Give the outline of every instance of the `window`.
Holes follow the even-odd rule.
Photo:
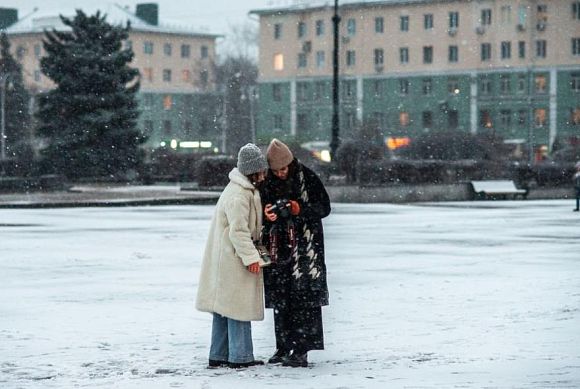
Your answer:
[[[448,85],[448,93],[451,95],[456,95],[460,93],[459,84],[459,79],[458,79],[454,77],[450,77],[452,78],[448,78],[447,87]]]
[[[383,33],[384,31],[384,18],[382,17],[376,17],[375,20],[375,32],[378,33]]]
[[[307,58],[306,53],[299,53],[298,56],[298,68],[305,68],[307,65]]]
[[[572,38],[571,43],[572,41],[572,55],[575,56],[580,56],[580,38]]]
[[[170,110],[172,107],[172,96],[170,95],[165,95],[163,99],[163,106],[164,110]]]
[[[409,62],[409,48],[405,47],[401,48],[400,49],[400,62],[401,64],[405,64]]]
[[[426,78],[428,79],[423,79],[422,83],[422,87],[423,95],[431,95],[432,91],[432,79],[430,78]]]
[[[534,125],[537,127],[545,127],[547,123],[547,110],[543,108],[537,108],[539,109],[534,109]]]
[[[374,62],[375,66],[380,66],[384,64],[384,53],[383,49],[375,49],[374,52]]]
[[[500,110],[500,124],[502,128],[507,129],[511,126],[511,110]]]
[[[580,73],[572,73],[570,79],[570,87],[572,92],[576,92],[576,93],[580,92]]]
[[[354,98],[356,95],[356,80],[345,80],[343,83],[343,97],[350,99]]]
[[[511,57],[511,42],[509,41],[502,41],[501,44],[501,58],[504,59],[510,59]]]
[[[354,36],[356,33],[356,20],[351,18],[347,20],[347,34],[350,36]]]
[[[314,85],[314,99],[316,100],[320,100],[326,97],[326,87],[325,82],[317,81]]]
[[[449,46],[448,54],[448,58],[449,62],[454,63],[458,62],[458,46],[454,45],[450,45],[452,46]]]
[[[480,93],[483,95],[487,95],[491,94],[492,90],[491,85],[491,81],[489,78],[485,77],[480,80]]]
[[[143,78],[148,81],[151,82],[153,82],[153,68],[149,67],[143,69]]]
[[[520,59],[524,59],[526,56],[526,42],[524,41],[519,41],[518,44],[518,55]]]
[[[310,84],[303,82],[299,82],[301,83],[296,83],[296,97],[298,101],[306,101],[308,98],[308,85]]]
[[[304,22],[299,22],[297,26],[298,39],[299,38],[303,38],[306,34],[306,23]]]
[[[501,23],[505,25],[511,24],[512,20],[512,10],[511,5],[505,5],[501,7]]]
[[[41,55],[41,48],[40,44],[35,44],[34,47],[34,54],[36,58],[39,58]]]
[[[182,44],[181,47],[181,58],[190,58],[190,56],[191,48],[189,44]]]
[[[401,16],[400,19],[400,31],[409,31],[409,16]]]
[[[492,128],[493,124],[490,111],[488,110],[480,110],[480,126],[484,128]]]
[[[200,83],[203,88],[206,88],[209,80],[209,73],[207,69],[203,69],[200,73]]]
[[[325,31],[325,25],[323,20],[318,20],[315,23],[316,36],[320,36],[324,35]]]
[[[409,92],[409,81],[406,79],[400,79],[399,82],[399,91],[401,95],[407,95]]]
[[[276,114],[277,115],[273,115],[274,130],[275,129],[281,130],[283,127],[283,120],[282,115]]]
[[[186,69],[184,70],[182,70],[182,81],[187,83],[191,81],[191,71]]]
[[[430,30],[434,28],[434,23],[433,14],[425,14],[424,17],[424,26],[425,30]]]
[[[154,103],[154,96],[151,94],[145,94],[143,97],[145,106],[150,108],[153,107]]]
[[[187,95],[183,95],[181,100],[182,104],[182,111],[187,111],[192,109],[194,105],[193,104],[193,99],[192,95],[188,94]]]
[[[580,20],[580,1],[576,1],[572,3],[572,15],[573,19],[578,20]]]
[[[408,112],[400,112],[399,115],[399,122],[402,127],[406,127],[409,126],[410,122],[410,117]]]
[[[209,51],[207,46],[203,45],[200,49],[200,54],[202,59],[208,58],[209,54]]]
[[[284,59],[283,54],[282,54],[279,53],[274,55],[273,62],[274,66],[274,70],[278,71],[282,71],[284,68]]]
[[[546,58],[547,48],[547,41],[545,40],[537,40],[536,43],[536,57],[541,58]]]
[[[171,70],[169,69],[163,69],[162,76],[162,80],[165,82],[171,82]]]
[[[281,38],[282,34],[282,24],[278,23],[277,23],[275,24],[274,25],[274,39],[278,40],[279,39]]]
[[[172,135],[172,124],[170,120],[165,120],[163,121],[164,133],[166,135]]]
[[[423,63],[427,64],[431,64],[433,61],[433,47],[431,46],[424,46],[423,49]]]
[[[374,80],[373,83],[373,93],[375,97],[382,97],[383,95],[383,82],[380,80]]]
[[[457,110],[449,110],[448,113],[448,125],[449,129],[457,129],[459,125],[459,114]]]
[[[546,93],[547,91],[547,80],[545,75],[535,75],[534,82],[535,88],[535,93],[540,93],[538,94]]]
[[[152,55],[153,53],[153,42],[149,41],[145,41],[144,43],[143,50],[144,54]]]
[[[511,79],[510,75],[506,74],[502,74],[501,76],[500,74],[500,90],[502,94],[507,94],[511,93]]]
[[[580,124],[580,107],[575,107],[577,108],[572,108],[570,111],[570,124],[575,126],[579,126]]]
[[[422,113],[422,124],[423,128],[428,129],[432,128],[433,124],[433,113],[430,111],[425,111],[423,112]]]
[[[489,43],[482,43],[481,46],[481,60],[483,61],[487,61],[491,60],[491,44]]]
[[[492,24],[492,14],[491,9],[482,9],[481,11],[481,15],[480,24],[483,26],[488,26]]]
[[[459,26],[459,13],[457,12],[449,12],[449,28],[450,30],[457,29]]]
[[[527,122],[527,111],[523,109],[522,109],[518,110],[517,118],[518,120],[518,126],[523,127],[525,127]]]
[[[522,26],[519,28],[525,28],[526,24],[527,16],[527,6],[524,4],[518,6],[518,22],[519,26]]]
[[[309,124],[308,115],[304,113],[298,113],[296,119],[297,119],[296,123],[298,131],[302,133],[308,132],[309,130]]]
[[[518,76],[517,85],[517,89],[518,93],[525,93],[527,89],[527,78],[525,74],[519,74]]]
[[[165,43],[163,47],[163,51],[165,56],[171,56],[172,52],[172,47],[170,43]]]
[[[355,65],[356,63],[356,55],[355,50],[347,50],[346,55],[346,65],[349,67],[351,67]]]
[[[346,112],[345,115],[345,121],[344,119],[346,129],[348,130],[352,130],[354,129],[356,120],[355,119],[355,113],[353,112]]]
[[[152,134],[153,132],[153,121],[151,120],[144,120],[143,125],[143,130],[144,134],[148,136]]]
[[[323,51],[317,51],[316,54],[316,62],[317,68],[324,68],[325,66],[325,52]]]
[[[273,101],[279,102],[282,101],[282,85],[280,84],[272,84],[272,95]]]
[[[34,81],[36,82],[40,82],[41,80],[41,74],[40,70],[35,70],[34,73]]]

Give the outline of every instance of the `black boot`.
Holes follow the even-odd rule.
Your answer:
[[[209,359],[208,367],[209,369],[213,369],[221,367],[227,367],[228,365],[228,361],[216,360]]]
[[[284,360],[282,364],[283,366],[294,367],[308,367],[307,355],[306,351],[305,353],[300,353],[294,352],[288,357]]]
[[[290,352],[284,349],[277,349],[275,353],[268,361],[269,364],[276,364],[281,363],[289,356]]]
[[[245,368],[253,366],[262,365],[264,365],[264,362],[260,360],[254,360],[254,361],[242,363],[229,362],[228,365],[229,368],[238,369]]]

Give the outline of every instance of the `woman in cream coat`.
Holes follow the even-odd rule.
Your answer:
[[[264,180],[268,166],[265,158],[258,147],[248,143],[239,150],[237,166],[229,174],[230,181],[222,193],[217,203],[206,246],[201,269],[196,305],[198,310],[213,314],[212,336],[209,360],[209,368],[224,366],[238,368],[264,364],[254,359],[251,332],[251,321],[264,320],[263,277],[260,267],[263,263],[253,242],[259,241],[262,221],[261,198],[257,187]]]

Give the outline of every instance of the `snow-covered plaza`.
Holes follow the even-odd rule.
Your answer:
[[[326,350],[309,353],[310,367],[303,370],[269,365],[240,370],[206,370],[211,316],[193,309],[198,272],[213,206],[184,206],[113,208],[31,209],[0,210],[0,387],[4,389],[97,387],[108,388],[237,388],[580,388],[580,214],[572,212],[573,201],[501,201],[402,205],[382,204],[333,204],[333,214],[324,220],[331,305],[323,309]],[[253,323],[255,357],[266,360],[274,351],[273,312],[266,310],[266,321]]]

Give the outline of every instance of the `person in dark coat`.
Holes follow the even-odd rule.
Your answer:
[[[576,172],[573,177],[576,194],[576,207],[573,211],[577,212],[580,211],[580,162],[579,162],[575,164]]]
[[[307,353],[311,350],[320,350],[324,348],[322,313],[322,306],[329,305],[329,298],[325,260],[323,227],[321,219],[329,215],[331,210],[329,197],[321,181],[315,173],[297,160],[286,145],[274,138],[267,149],[267,157],[270,169],[261,194],[265,213],[263,232],[264,242],[270,251],[272,265],[264,269],[265,306],[274,310],[276,345],[276,353],[269,359],[269,363],[281,363],[285,366],[300,367],[308,367]]]

